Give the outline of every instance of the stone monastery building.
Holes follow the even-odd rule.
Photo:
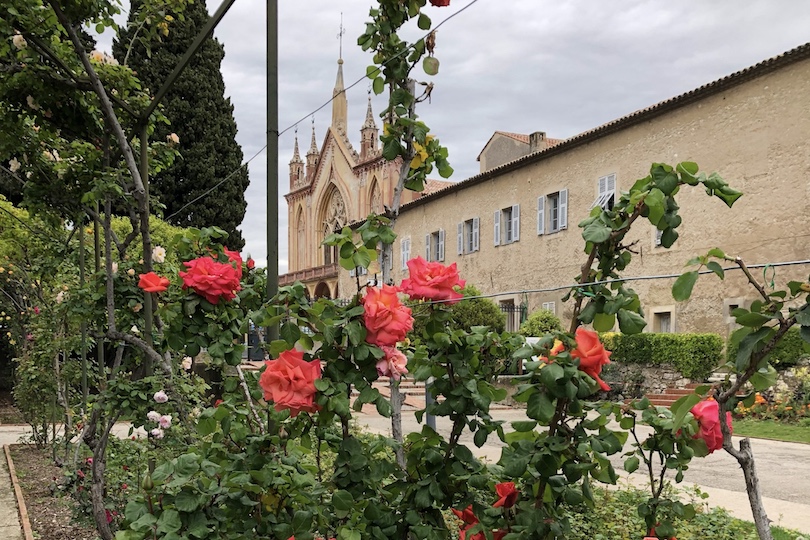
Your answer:
[[[745,193],[731,209],[699,188],[682,188],[678,196],[683,221],[679,239],[671,249],[662,248],[658,231],[647,221],[636,223],[631,232],[637,253],[623,276],[666,276],[683,272],[686,261],[716,246],[750,264],[771,264],[755,272],[762,282],[782,287],[788,281],[809,279],[810,237],[807,224],[810,213],[810,43],[763,62],[565,140],[550,139],[542,131],[527,135],[496,131],[479,154],[480,174],[456,183],[435,183],[403,204],[397,221],[392,278],[396,284],[407,275],[406,260],[416,256],[457,264],[462,277],[505,307],[524,305],[530,310],[548,308],[565,320],[572,308],[561,301],[585,259],[579,224],[595,205],[609,206],[620,193],[648,174],[651,163],[697,162],[704,173],[718,172],[732,187]],[[297,149],[290,164],[289,223],[290,273],[282,278],[282,284],[303,280],[313,296],[349,296],[357,290],[355,278],[337,266],[334,253],[318,244],[336,226],[356,221],[390,203],[399,164],[385,162],[377,147],[377,128],[369,105],[361,133],[361,153],[354,151],[346,136],[346,102],[339,65],[331,125],[319,152],[314,135],[305,170]],[[690,301],[676,304],[670,293],[674,278],[661,277],[628,283],[641,297],[649,332],[715,332],[725,335],[732,329],[731,309],[748,306],[758,296],[739,272],[727,271],[724,282],[711,275],[701,276]]]

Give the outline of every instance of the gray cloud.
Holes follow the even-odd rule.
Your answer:
[[[419,114],[448,148],[457,181],[478,173],[477,155],[494,130],[522,132],[546,131],[550,137],[565,138],[684,92],[807,42],[806,22],[810,19],[810,3],[787,0],[717,1],[680,0],[664,3],[652,0],[572,0],[556,4],[534,0],[481,0],[439,29],[436,56],[442,61],[431,104],[420,105]],[[363,31],[372,0],[303,0],[279,3],[279,125],[282,130],[305,116],[297,132],[304,153],[310,142],[310,112],[330,98],[335,79],[341,11],[346,31],[343,41],[344,72],[347,85],[363,76],[372,58],[356,45],[356,37]],[[265,67],[265,1],[238,0],[215,32],[227,52],[221,68],[239,127],[238,138],[247,160],[264,146],[266,126]],[[263,153],[250,164],[251,184],[247,192],[248,210],[242,228],[247,250],[259,262],[266,260],[266,157]],[[287,210],[283,195],[288,189],[288,162],[292,154],[294,130],[282,134],[279,143],[279,264],[282,274],[287,268]],[[357,147],[368,85],[365,80],[348,92],[350,129]],[[450,8],[427,8],[434,25],[470,2],[453,0]],[[332,115],[329,105],[314,115],[319,145]],[[385,106],[382,97],[373,101],[377,112]],[[214,11],[219,3],[209,0],[208,11]]]

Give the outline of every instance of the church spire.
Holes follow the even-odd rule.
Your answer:
[[[306,155],[306,179],[308,184],[312,183],[319,160],[319,152],[316,141],[314,122],[314,118],[313,117],[312,126],[311,145]]]
[[[346,134],[347,116],[347,99],[345,93],[343,74],[343,61],[342,58],[338,60],[338,69],[335,86],[333,91],[332,112],[332,127],[337,129],[342,134]]]
[[[367,109],[365,121],[361,128],[361,149],[360,156],[362,160],[372,157],[377,151],[378,128],[377,128],[372,109],[371,96],[370,92],[369,92]]]
[[[297,127],[296,132],[293,156],[289,164],[290,170],[290,191],[300,188],[304,180],[304,164],[300,156],[297,135]]]

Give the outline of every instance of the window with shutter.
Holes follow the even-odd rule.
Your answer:
[[[564,189],[559,192],[559,220],[560,230],[564,230],[567,229],[567,218],[568,196],[568,190]]]
[[[479,236],[480,219],[476,216],[472,221],[472,247],[471,251],[476,252],[479,250],[479,240],[480,234]]]
[[[437,260],[443,262],[445,258],[445,229],[439,229],[438,233],[438,237]]]
[[[537,200],[537,234],[540,235],[544,234],[545,230],[545,222],[544,224],[545,216],[545,196],[540,196]]]
[[[592,207],[600,206],[605,209],[608,210],[612,209],[615,202],[616,184],[616,174],[612,174],[599,178],[598,184],[598,195]]]
[[[520,233],[520,208],[519,204],[517,205],[513,205],[511,209],[512,227],[512,242],[516,242],[519,241]]]
[[[494,216],[494,245],[499,247],[500,243],[500,230],[501,210],[495,211]]]
[[[464,252],[464,241],[465,223],[460,221],[457,226],[457,254],[461,256]]]

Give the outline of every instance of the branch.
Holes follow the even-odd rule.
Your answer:
[[[241,366],[236,365],[236,369],[240,382],[242,388],[246,398],[247,403],[258,426],[261,433],[264,434],[266,433],[264,425],[260,418],[256,409],[243,373]]]

